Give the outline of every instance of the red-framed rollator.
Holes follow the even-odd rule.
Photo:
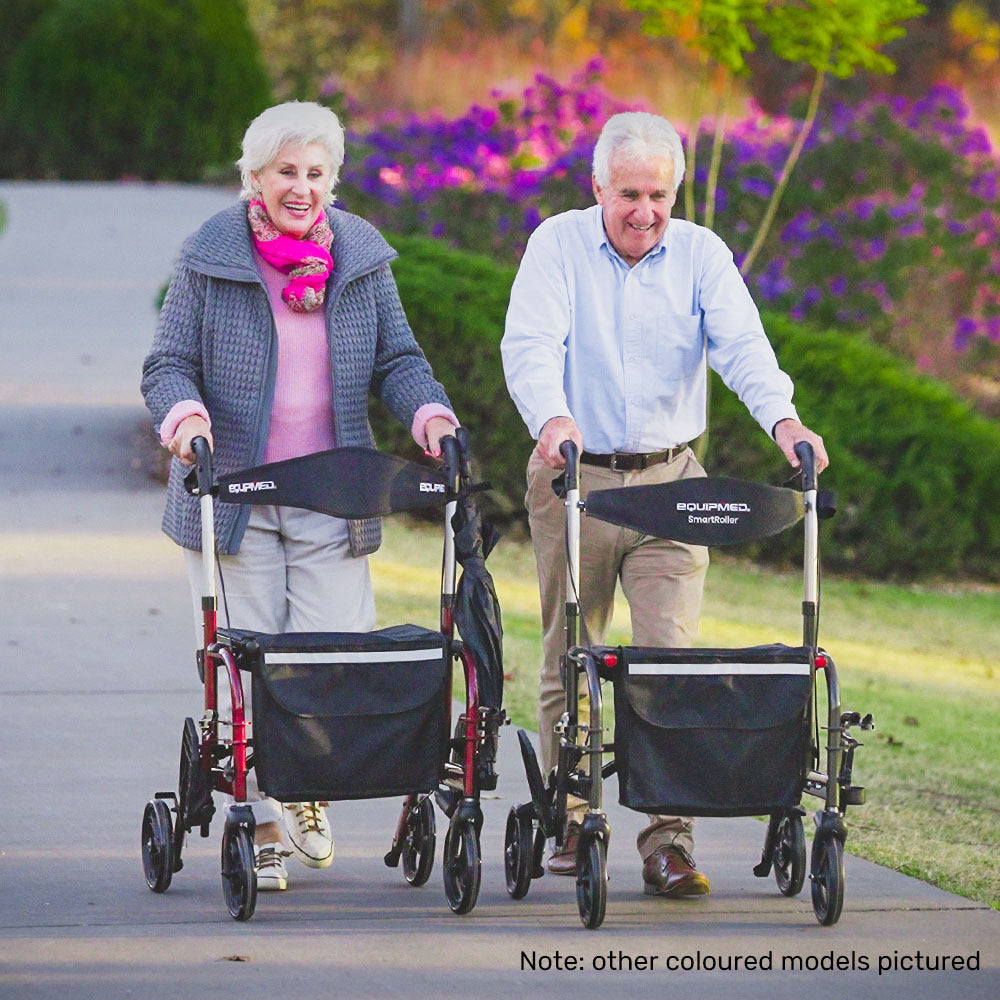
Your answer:
[[[433,869],[436,842],[434,801],[449,819],[443,854],[443,880],[449,907],[461,915],[475,907],[480,885],[481,791],[496,788],[495,758],[499,727],[507,720],[502,708],[502,629],[494,589],[484,561],[496,538],[481,520],[474,501],[465,431],[454,437],[444,438],[442,468],[429,468],[369,449],[343,448],[213,478],[211,451],[203,438],[194,442],[196,464],[187,482],[201,509],[203,645],[197,658],[205,692],[202,718],[184,720],[177,791],[157,792],[145,807],[140,834],[145,881],[153,892],[164,893],[181,867],[186,835],[196,829],[207,838],[215,811],[213,792],[225,793],[235,800],[226,813],[221,846],[221,876],[226,907],[236,920],[248,920],[255,911],[257,892],[253,842],[254,818],[247,800],[247,773],[254,768],[260,791],[281,801],[310,801],[405,795],[386,865],[401,866],[410,885],[424,885]],[[219,626],[213,499],[225,502],[278,504],[309,509],[344,518],[370,517],[429,507],[444,507],[444,527],[439,630],[404,624],[366,633],[296,633],[272,635]],[[462,664],[466,702],[452,733],[453,662]],[[253,740],[243,674],[252,675]],[[220,687],[228,688],[231,716],[224,721],[220,713]]]

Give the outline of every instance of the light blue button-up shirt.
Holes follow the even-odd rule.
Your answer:
[[[570,416],[580,429],[585,449],[596,453],[656,451],[695,439],[706,427],[706,361],[741,399],[768,436],[779,419],[796,418],[791,380],[780,370],[755,305],[725,243],[708,229],[672,218],[661,241],[632,268],[617,254],[605,234],[600,205],[588,209],[568,211],[543,221],[530,238],[511,292],[501,350],[508,390],[534,438],[546,422],[556,416]]]

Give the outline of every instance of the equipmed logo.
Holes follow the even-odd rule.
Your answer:
[[[230,484],[228,487],[228,492],[237,494],[267,490],[272,490],[276,488],[274,482],[269,480]]]
[[[748,504],[740,502],[706,502],[702,503],[690,502],[680,502],[676,504],[678,511],[693,512],[714,512],[737,513],[750,513],[751,509]]]
[[[713,502],[678,502],[676,506],[677,510],[688,513],[687,522],[691,524],[736,524],[740,517],[731,515],[747,514],[751,513],[751,506],[744,502]]]
[[[419,491],[427,493],[445,493],[445,486],[439,483],[423,482],[419,482]]]

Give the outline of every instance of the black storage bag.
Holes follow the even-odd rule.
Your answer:
[[[450,654],[443,634],[412,625],[401,625],[366,633],[303,633],[280,635],[228,631],[238,641],[240,666],[253,673],[253,758],[259,789],[280,801],[340,800],[392,796],[436,789],[447,750],[450,716]]]
[[[615,676],[615,754],[618,764],[620,804],[649,813],[713,816],[757,815],[799,804],[810,756],[810,707],[812,680],[809,649],[774,645],[740,649],[651,649],[623,646]]]

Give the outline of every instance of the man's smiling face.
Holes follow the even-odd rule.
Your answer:
[[[593,188],[596,200],[602,208],[605,231],[614,248],[631,267],[657,244],[666,229],[676,197],[673,181],[674,174],[673,163],[669,156],[646,158],[633,157],[617,152],[609,160],[609,183],[603,187],[593,178]]]

